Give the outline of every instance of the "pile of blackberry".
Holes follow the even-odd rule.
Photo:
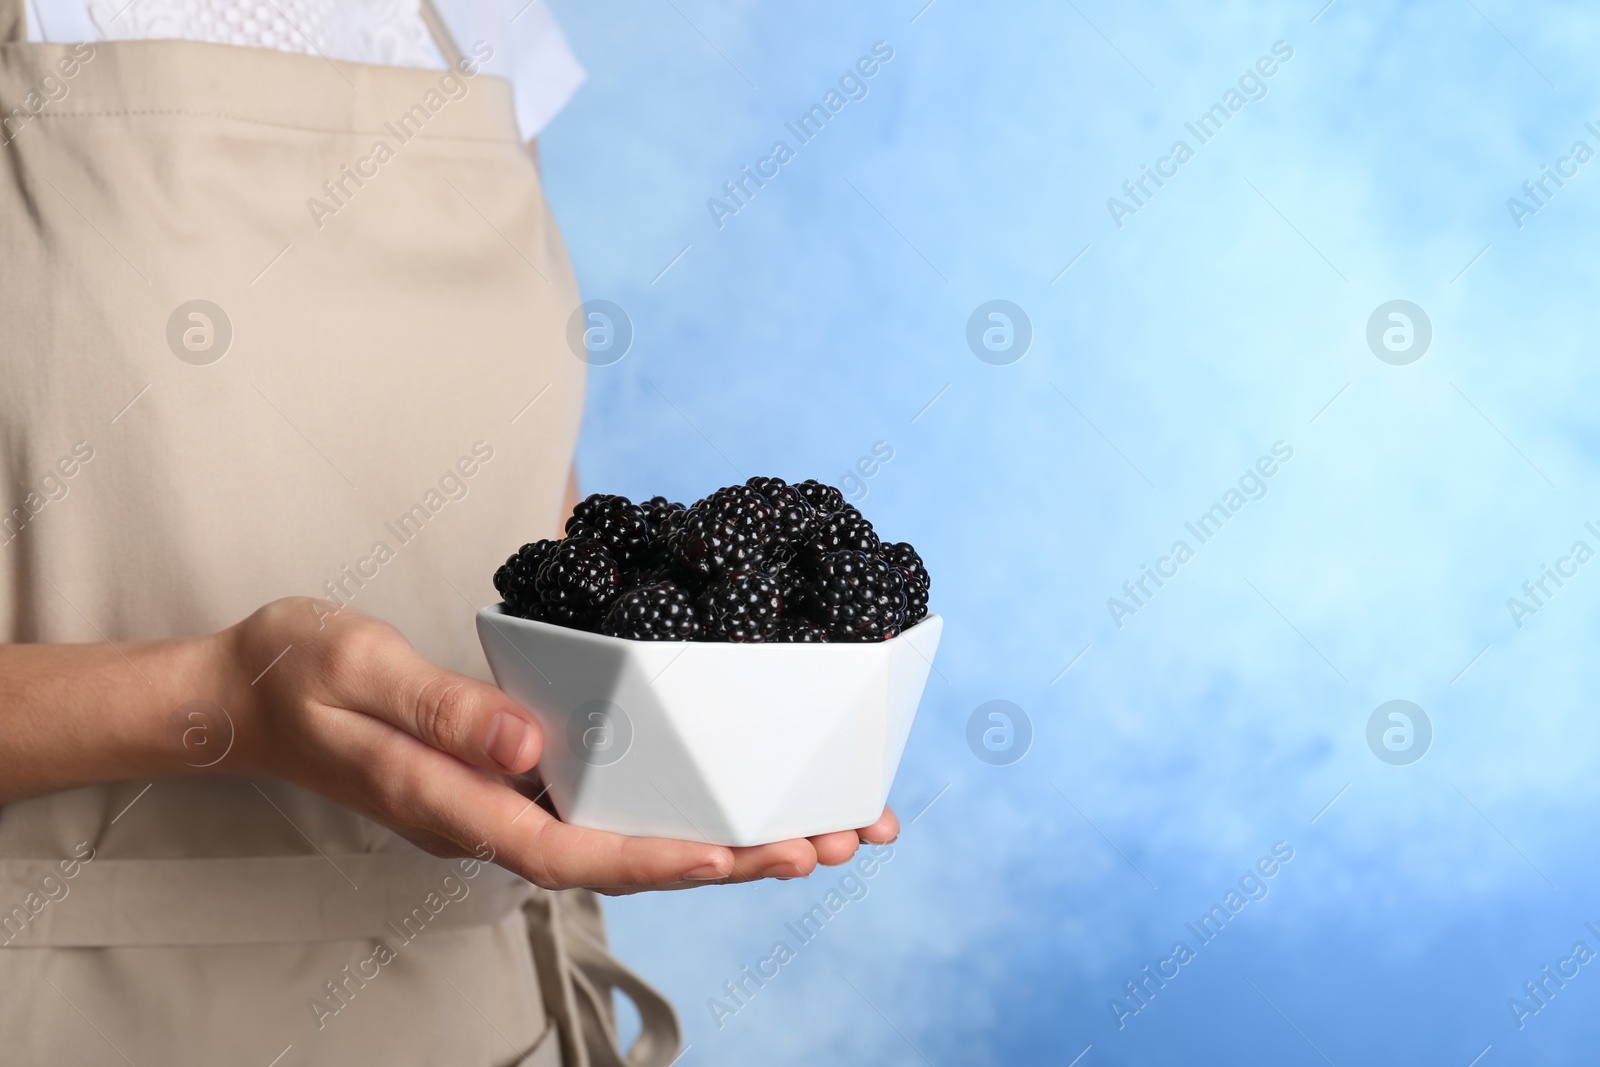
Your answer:
[[[777,478],[755,476],[742,485],[721,488],[688,507],[657,496],[639,505],[619,495],[596,494],[582,500],[567,523],[565,538],[527,543],[498,569],[493,581],[510,614],[628,639],[757,642],[881,641],[892,637],[926,617],[930,579],[919,555],[908,542],[882,542],[870,522],[834,487],[812,480],[791,484]]]

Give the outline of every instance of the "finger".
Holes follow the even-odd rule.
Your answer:
[[[437,667],[414,650],[397,631],[374,627],[339,634],[333,656],[333,697],[349,707],[378,718],[430,746],[473,765],[501,773],[518,774],[530,770],[542,755],[542,733],[531,715],[493,685]]]
[[[655,889],[682,882],[702,884],[728,879],[737,869],[729,849],[719,846],[660,838],[627,836],[575,826],[557,820],[535,804],[520,821],[529,828],[510,837],[511,851],[502,863],[544,888]]]
[[[734,870],[730,876],[719,880],[717,884],[734,884],[768,878],[785,879],[810,876],[818,865],[839,866],[853,857],[862,840],[856,831],[840,831],[804,839],[794,839],[767,845],[734,849]],[[698,883],[684,883],[660,888],[689,888]],[[895,822],[892,832],[897,832],[898,826]]]
[[[758,846],[733,848],[734,870],[727,876],[710,884],[741,884],[768,878],[783,879],[806,877],[814,871],[818,861],[818,855],[812,839],[794,839]],[[676,890],[694,888],[708,883],[699,881],[681,881],[676,883],[649,887],[658,890]],[[643,890],[631,888],[599,890],[607,895],[629,895]],[[845,831],[853,843],[856,839],[853,831]]]
[[[817,836],[810,839],[818,858],[818,862],[827,866],[837,866],[847,862],[853,857],[861,842],[857,831],[851,830],[831,833]]]
[[[873,824],[858,831],[859,838],[865,842],[875,844],[888,844],[897,839],[901,830],[900,822],[891,807],[886,806],[880,818]]]
[[[334,796],[410,838],[424,837],[451,842],[470,853],[484,843],[494,850],[493,861],[544,888],[646,889],[681,883],[704,883],[730,877],[735,871],[733,851],[722,846],[657,838],[631,837],[572,826],[561,822],[508,785],[367,716],[350,713],[345,750],[354,757],[355,767],[346,768],[344,796]]]
[[[813,871],[818,861],[817,853],[809,840],[803,839],[793,839],[757,846],[733,848],[734,871],[727,882],[746,882],[769,878],[785,879],[805,877]]]

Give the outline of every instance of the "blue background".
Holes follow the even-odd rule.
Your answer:
[[[720,1029],[706,1005],[840,877],[624,899],[608,906],[620,953],[676,1000],[691,1047],[683,1064],[1354,1063],[1580,1063],[1600,1032],[1600,965],[1585,967],[1520,1029],[1507,1002],[1600,924],[1594,691],[1600,562],[1589,562],[1518,628],[1505,603],[1600,521],[1594,283],[1600,160],[1590,162],[1519,228],[1505,202],[1600,124],[1593,75],[1598,23],[1582,5],[1440,2],[1034,4],[555,2],[590,80],[541,140],[549,191],[586,295],[622,305],[637,334],[625,359],[595,371],[580,460],[587,489],[691,499],[756,472],[839,481],[880,440],[894,450],[858,503],[883,532],[922,549],[948,629],[892,797],[909,826],[867,889]],[[1198,919],[1280,840],[1294,856],[1221,934],[1120,1029],[1108,1002]],[[705,202],[756,160],[878,40],[895,58],[720,229]],[[1432,721],[1432,747],[1408,767],[1382,763],[1365,740],[1368,716],[1389,699],[1413,700]],[[1402,367],[1378,360],[1365,339],[1369,315],[1393,298],[1419,304],[1434,332],[1423,359]],[[1035,335],[1013,365],[980,362],[965,340],[968,316],[992,298],[1022,306]],[[1031,749],[1010,767],[982,763],[965,742],[974,708],[1012,700],[1032,723]],[[1202,547],[1184,529],[1279,440],[1294,456]],[[1185,129],[1280,40],[1294,53],[1205,145]],[[1118,628],[1105,602],[1182,537],[1196,557]],[[1119,229],[1105,203],[1181,137],[1196,154]]]

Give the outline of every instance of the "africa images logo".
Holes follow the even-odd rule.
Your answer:
[[[169,348],[177,358],[193,366],[207,366],[220,360],[228,351],[234,335],[230,318],[220,306],[209,300],[195,299],[181,304],[170,314],[166,327],[166,337]]]
[[[1420,706],[1409,700],[1395,699],[1379,705],[1369,716],[1365,733],[1368,747],[1379,760],[1393,766],[1406,766],[1418,761],[1426,754],[1431,745],[1433,730],[1430,718]]]

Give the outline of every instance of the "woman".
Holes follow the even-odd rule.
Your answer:
[[[487,683],[470,622],[496,564],[523,541],[557,532],[579,422],[585,366],[564,343],[579,294],[527,148],[533,96],[491,72],[509,45],[458,31],[548,16],[462,4],[444,11],[283,0],[241,20],[221,4],[170,3],[125,33],[103,0],[0,1],[0,313],[5,339],[0,441],[6,495],[0,506],[0,896],[0,1043],[8,1063],[619,1064],[609,994],[620,988],[636,1002],[645,1026],[628,1063],[670,1063],[679,1043],[671,1008],[607,954],[589,887],[612,893],[801,875],[898,832],[892,812],[866,830],[746,849],[611,835],[560,824],[518,789],[545,743],[529,714]],[[340,61],[317,43],[373,41],[388,65]]]

